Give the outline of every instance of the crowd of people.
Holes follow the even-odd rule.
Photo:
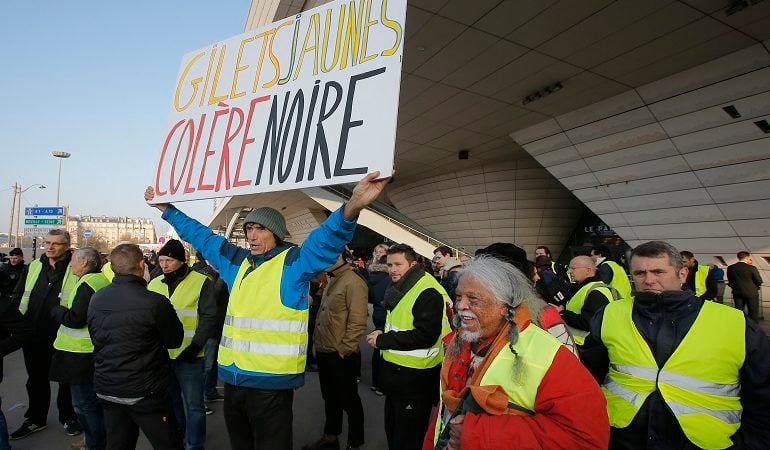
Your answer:
[[[364,406],[358,391],[361,374],[361,340],[372,348],[372,392],[385,397],[383,427],[390,450],[565,448],[575,449],[768,448],[770,432],[770,343],[758,324],[758,289],[762,282],[748,252],[738,252],[739,262],[726,269],[736,308],[718,302],[718,276],[713,267],[699,264],[693,254],[657,240],[631,249],[627,272],[603,245],[574,256],[565,266],[554,261],[549,248],[540,245],[532,257],[512,243],[496,243],[477,251],[472,257],[439,245],[431,260],[421,257],[407,244],[377,245],[368,261],[355,257],[349,248],[359,213],[378,197],[386,182],[373,173],[354,188],[350,199],[297,246],[286,241],[286,222],[280,212],[268,207],[252,209],[243,222],[248,248],[238,247],[170,204],[154,204],[183,240],[197,250],[197,263],[191,267],[182,242],[170,239],[150,261],[135,244],[121,243],[110,252],[108,265],[93,248],[71,249],[68,232],[53,229],[45,239],[45,254],[25,266],[22,251],[14,249],[0,273],[0,355],[23,349],[29,402],[24,421],[10,436],[0,413],[0,450],[9,449],[8,440],[21,439],[46,427],[52,381],[58,382],[58,417],[68,435],[85,434],[72,448],[135,449],[140,429],[156,449],[205,448],[207,403],[221,400],[231,449],[293,449],[293,392],[304,384],[307,371],[317,371],[324,407],[321,437],[302,446],[306,450],[340,449],[345,414],[347,418],[346,449],[358,449],[366,444]],[[152,204],[155,191],[148,187],[144,198]],[[367,333],[369,303],[374,330]]]

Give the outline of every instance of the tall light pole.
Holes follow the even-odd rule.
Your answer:
[[[59,168],[57,186],[57,195],[56,206],[60,208],[60,190],[61,180],[62,160],[70,157],[71,155],[70,153],[63,151],[56,150],[52,151],[52,155],[57,158],[59,158]]]
[[[20,224],[21,194],[34,187],[38,187],[45,190],[46,186],[39,184],[34,184],[22,190],[22,185],[17,182],[13,184],[13,199],[10,219],[8,239],[8,244],[10,248],[11,237],[13,229],[14,211],[16,215],[16,227],[15,246],[19,247]]]

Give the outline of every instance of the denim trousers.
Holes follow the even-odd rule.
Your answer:
[[[218,375],[217,355],[218,353],[219,339],[215,338],[209,338],[206,343],[204,349],[204,397],[207,401],[215,398],[219,396],[217,389]]]
[[[86,445],[88,450],[104,450],[106,447],[106,431],[102,406],[97,397],[92,383],[85,384],[71,384],[70,387],[73,407],[86,438]]]
[[[206,435],[206,420],[204,402],[203,381],[204,377],[203,373],[204,363],[203,358],[197,358],[195,362],[184,362],[175,360],[171,361],[175,376],[169,387],[169,394],[174,412],[175,418],[180,428],[184,433],[187,450],[196,450],[204,448]]]

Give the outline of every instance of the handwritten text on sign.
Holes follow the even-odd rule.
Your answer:
[[[173,95],[170,119],[155,171],[156,202],[199,199],[358,181],[366,173],[377,170],[387,177],[392,171],[404,31],[406,0],[349,0],[332,2],[188,54],[184,57]]]

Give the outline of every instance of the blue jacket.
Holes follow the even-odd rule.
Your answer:
[[[161,217],[174,227],[181,239],[188,242],[203,255],[208,262],[219,271],[221,277],[231,290],[240,267],[244,259],[248,258],[254,268],[290,247],[286,258],[280,285],[280,295],[282,303],[287,307],[299,310],[308,310],[308,292],[310,280],[316,275],[334,264],[347,243],[353,238],[356,222],[344,219],[341,207],[326,219],[320,227],[311,232],[301,247],[283,244],[261,255],[251,255],[249,250],[230,243],[222,236],[216,234],[209,228],[170,205]],[[233,385],[261,389],[292,389],[304,385],[304,373],[292,375],[280,375],[247,371],[233,365],[227,366],[219,365],[219,376],[224,382]]]

